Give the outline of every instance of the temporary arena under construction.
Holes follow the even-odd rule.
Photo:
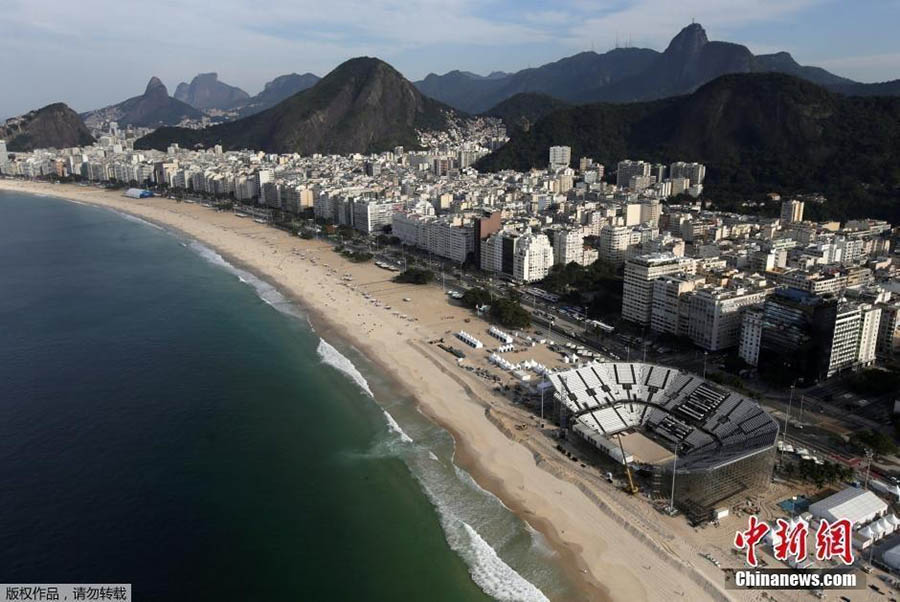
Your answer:
[[[654,495],[671,496],[674,469],[674,504],[696,521],[710,517],[715,509],[737,495],[751,495],[770,483],[775,456],[775,445],[779,430],[776,421],[753,400],[713,384],[700,377],[668,367],[643,363],[594,363],[550,376],[560,414],[560,424],[566,432],[575,434],[615,459],[650,475]]]

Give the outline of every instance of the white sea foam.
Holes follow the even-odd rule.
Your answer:
[[[399,425],[393,417],[387,410],[383,410],[383,412],[387,421],[389,429],[400,436],[401,441],[408,443],[412,443],[413,439],[407,435],[407,434]]]
[[[288,300],[273,286],[249,272],[233,265],[226,260],[217,252],[196,241],[191,241],[189,247],[210,263],[223,268],[235,275],[241,282],[252,287],[262,301],[283,313],[298,318],[303,316],[292,303]]]
[[[487,497],[491,499],[503,507],[503,508],[512,512],[501,499],[491,492],[480,486],[470,474],[462,469],[454,463],[453,466],[458,478],[464,483],[470,487],[478,491]]]
[[[317,352],[322,359],[323,363],[332,366],[346,375],[353,381],[367,394],[374,399],[374,395],[369,386],[368,382],[352,362],[352,361],[323,339],[320,339]],[[403,442],[408,443],[412,443],[413,439],[403,430],[390,413],[386,410],[382,409],[385,418],[390,431],[398,435]]]
[[[365,393],[374,398],[374,396],[365,378],[351,361],[323,339],[320,339],[317,352],[322,359],[323,363],[331,366],[342,372],[353,380]]]
[[[468,523],[462,522],[465,532],[469,539],[471,554],[473,561],[469,564],[473,579],[483,590],[497,600],[515,602],[536,601],[549,602],[548,598],[535,586],[520,575],[500,558],[495,551]]]
[[[114,212],[121,216],[126,220],[142,224],[153,228],[162,231],[166,229],[156,224],[131,214],[111,209]]]
[[[547,597],[535,586],[502,560],[496,552],[471,525],[457,517],[450,508],[448,501],[437,495],[428,486],[423,483],[424,490],[436,508],[449,545],[466,563],[473,581],[486,593],[493,598],[502,602],[549,602]]]

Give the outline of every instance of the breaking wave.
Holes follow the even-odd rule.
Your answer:
[[[156,224],[129,213],[118,211],[113,209],[111,210],[123,217],[125,219],[137,223],[148,226],[161,231],[165,231],[165,228]]]
[[[473,581],[487,594],[493,598],[502,602],[550,602],[543,592],[508,565],[471,525],[456,516],[449,507],[448,503],[433,493],[429,487],[423,483],[423,488],[437,510],[448,544],[466,563]]]
[[[225,269],[236,276],[241,282],[252,287],[262,301],[284,314],[299,318],[304,318],[302,312],[273,286],[249,272],[233,265],[226,260],[218,253],[212,249],[196,241],[191,241],[188,247],[210,263]]]
[[[413,439],[407,435],[407,434],[399,425],[390,413],[386,410],[382,410],[384,414],[388,424],[388,428],[393,432],[399,435],[402,441],[408,443],[412,443]]]
[[[368,382],[355,366],[352,361],[323,339],[320,339],[317,352],[322,359],[323,363],[330,365],[346,375],[354,382],[368,395],[374,399],[374,395],[369,386]],[[390,413],[386,410],[382,409],[388,427],[390,431],[398,435],[403,442],[408,443],[412,443],[413,439],[403,430]]]
[[[322,359],[323,363],[332,366],[346,375],[353,381],[368,395],[374,399],[374,396],[365,378],[352,362],[331,345],[321,338],[316,351]]]

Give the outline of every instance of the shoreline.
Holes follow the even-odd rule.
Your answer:
[[[482,382],[459,369],[428,344],[454,324],[435,320],[434,309],[451,314],[440,289],[391,285],[372,264],[352,264],[333,252],[329,243],[303,240],[276,229],[193,204],[180,204],[166,198],[125,199],[119,191],[105,191],[97,188],[0,179],[0,189],[51,197],[106,208],[137,217],[210,247],[235,266],[252,273],[275,287],[307,314],[319,337],[334,336],[354,346],[397,387],[412,396],[420,413],[449,432],[454,440],[454,462],[471,475],[478,485],[497,496],[513,513],[543,535],[559,557],[561,567],[586,600],[656,600],[662,592],[678,591],[689,600],[730,597],[682,557],[662,558],[667,547],[646,534],[641,537],[610,516],[616,510],[582,482],[565,477],[564,470],[552,465],[559,459],[535,450],[540,441],[521,441],[507,423],[517,409],[500,399]],[[396,320],[371,306],[334,277],[335,270],[305,257],[325,253],[328,262],[355,276],[353,289],[371,287],[379,297],[414,293],[426,297],[433,311],[424,305],[416,322]],[[488,326],[471,316],[471,329]],[[401,305],[397,306],[414,316],[418,307]],[[297,248],[303,249],[303,261],[298,261]],[[391,355],[382,353],[390,345]]]

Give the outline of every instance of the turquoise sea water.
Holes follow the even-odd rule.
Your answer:
[[[0,192],[0,517],[0,582],[130,582],[139,600],[512,600],[575,599],[571,585],[560,575],[557,559],[540,537],[452,463],[453,439],[418,413],[413,404],[353,348],[315,333],[302,312],[266,283],[230,265],[210,249],[144,222],[111,211],[48,198]]]

